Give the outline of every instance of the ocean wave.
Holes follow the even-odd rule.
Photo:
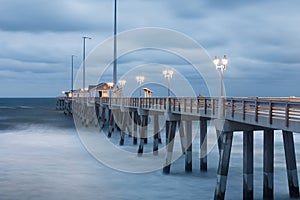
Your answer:
[[[33,109],[35,107],[25,106],[19,106],[16,108],[25,109]]]
[[[18,109],[16,107],[6,106],[0,106],[0,109]]]

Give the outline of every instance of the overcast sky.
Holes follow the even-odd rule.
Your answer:
[[[276,1],[272,0],[235,1],[231,0],[224,1],[212,0],[118,0],[118,33],[136,28],[151,27],[158,27],[170,29],[181,32],[192,38],[205,48],[210,57],[227,55],[230,59],[225,75],[225,83],[227,96],[300,96],[300,92],[298,88],[300,84],[300,16],[299,12],[300,4],[299,0]],[[36,97],[56,96],[61,94],[61,90],[70,90],[71,54],[78,55],[74,64],[76,71],[81,64],[82,56],[82,36],[89,36],[94,39],[86,41],[87,54],[100,43],[113,35],[113,0],[0,0],[0,83],[1,97],[11,97],[15,96]],[[182,61],[175,59],[177,63],[168,54],[163,58],[156,53],[155,62],[163,64],[184,65]],[[132,55],[121,60],[121,66],[141,58],[141,56]],[[204,86],[194,86],[199,94]],[[196,80],[191,79],[191,83],[198,84]],[[188,78],[190,72],[187,70],[185,74]]]

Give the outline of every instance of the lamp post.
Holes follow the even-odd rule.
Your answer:
[[[117,0],[114,0],[114,51],[113,49],[114,53],[113,68],[113,82],[116,86],[117,82]]]
[[[77,57],[75,55],[71,55],[71,90],[72,94],[74,90],[74,57]]]
[[[168,69],[164,70],[163,73],[164,77],[168,79],[168,97],[170,97],[170,80],[172,77],[174,72],[172,71],[174,70]]]
[[[144,79],[144,76],[136,76],[136,79],[140,86],[140,92],[139,96],[141,97],[141,93],[142,93],[141,89],[141,85],[144,81],[145,77]]]
[[[83,38],[82,36],[83,40],[83,89],[85,89],[85,53],[86,39],[92,39],[92,38],[84,36]]]
[[[228,58],[226,56],[225,54],[224,56],[221,60],[222,60],[222,64],[220,65],[219,66],[220,60],[217,56],[216,55],[213,61],[214,65],[215,63],[216,69],[220,71],[220,77],[221,81],[220,79],[221,89],[221,97],[225,96],[224,95],[224,79],[223,81],[224,72],[226,69],[226,67],[228,63]]]

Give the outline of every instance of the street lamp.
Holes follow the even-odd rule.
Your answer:
[[[168,69],[164,70],[163,73],[164,77],[168,79],[168,97],[170,97],[170,80],[172,77],[174,72],[172,71],[174,70]]]
[[[145,77],[144,79],[144,76],[136,76],[136,79],[140,86],[140,95],[139,95],[141,98],[141,92],[142,94],[141,89],[141,85],[144,81]]]
[[[120,80],[118,81],[122,88],[125,86],[126,82],[126,80]]]
[[[124,80],[119,80],[118,82],[120,85],[121,86],[120,91],[120,95],[122,98],[122,93],[124,89],[125,83],[126,85],[126,80],[122,79]]]
[[[109,96],[110,98],[111,96],[111,91],[114,85],[114,83],[112,82],[108,82],[107,84],[110,90],[109,93],[110,91]]]
[[[92,38],[84,36],[83,38],[82,36],[83,40],[83,88],[85,88],[85,53],[86,39],[92,39]]]
[[[228,58],[226,56],[225,54],[224,57],[222,59],[222,63],[223,64],[219,65],[220,61],[218,57],[216,55],[213,61],[214,65],[215,63],[216,69],[220,71],[220,75],[221,81],[220,80],[221,84],[220,82],[221,86],[221,97],[225,96],[224,95],[224,79],[223,81],[224,72],[226,69],[226,67],[228,63]]]

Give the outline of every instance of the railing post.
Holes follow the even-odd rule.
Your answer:
[[[217,114],[216,113],[216,104],[215,99],[212,99],[212,107],[213,115]]]
[[[255,120],[257,123],[258,119],[258,102],[259,101],[255,100]]]
[[[207,99],[204,99],[204,112],[206,116],[207,112],[207,106],[208,108],[207,103]]]
[[[289,104],[287,103],[285,107],[285,121],[286,119],[285,123],[286,127],[289,127]]]
[[[175,111],[177,101],[178,100],[174,98],[173,103],[173,111]]]
[[[243,111],[242,110],[243,114],[243,120],[245,120],[245,116],[246,112],[245,114],[246,110],[246,103],[243,99],[242,103],[242,107]]]
[[[273,112],[273,107],[272,109],[273,104],[271,100],[269,103],[269,124],[272,124]]]
[[[234,114],[235,108],[234,109],[235,104],[234,106],[234,101],[235,100],[231,99],[231,117],[234,118]]]

